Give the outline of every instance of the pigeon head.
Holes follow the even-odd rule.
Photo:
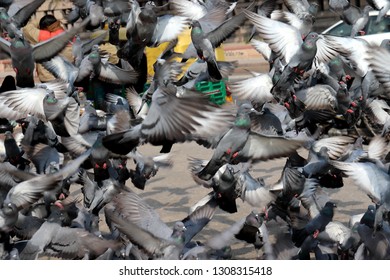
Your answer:
[[[132,182],[135,187],[142,190],[145,188],[145,183],[146,185],[147,180],[138,170],[134,171],[135,170],[130,170],[129,174]]]
[[[58,102],[58,99],[56,99],[55,95],[53,90],[47,90],[48,92],[45,98],[46,103],[49,104],[54,104]]]
[[[258,228],[261,226],[264,220],[265,214],[263,213],[259,213],[258,211],[254,210],[246,217],[246,224],[254,226]]]
[[[370,5],[366,5],[363,10],[363,14],[368,15],[369,12],[373,10],[371,6]]]
[[[186,231],[186,227],[185,227],[184,223],[179,221],[180,222],[176,222],[173,229],[175,231],[182,232]]]
[[[199,22],[200,21],[194,20],[193,20],[190,25],[191,29],[192,27],[192,32],[199,33],[197,32],[201,33],[202,32],[202,28]]]
[[[337,208],[336,204],[333,202],[329,201],[327,202],[326,202],[325,206],[322,208],[320,212],[324,215],[329,217],[333,217],[334,213],[334,208]]]
[[[13,139],[13,136],[11,132],[10,131],[6,131],[4,134],[5,135],[5,139]]]
[[[251,104],[249,103],[243,103],[239,108],[236,116],[235,125],[241,127],[245,127],[249,128],[251,123],[249,115],[250,112],[254,112],[255,110]]]
[[[314,32],[310,32],[305,38],[304,42],[302,46],[305,49],[311,49],[315,47],[316,47],[316,42],[317,42],[319,38],[319,34]]]
[[[151,8],[156,7],[156,3],[155,5],[154,1],[149,1],[145,4],[145,8]]]
[[[316,2],[312,2],[309,7],[308,10],[309,14],[314,17],[315,16],[317,15],[319,8],[319,4]]]
[[[15,33],[15,36],[13,41],[12,42],[12,46],[17,49],[22,49],[27,47],[31,47],[27,41],[25,39],[22,33]]]
[[[178,242],[176,243],[180,244],[184,243],[185,239],[185,236],[184,236],[186,229],[183,222],[179,221],[180,222],[176,222],[173,229],[172,236],[173,241]]]
[[[6,9],[4,7],[0,7],[0,20],[5,20],[9,19],[9,16]]]
[[[15,204],[10,202],[11,203],[8,203],[4,204],[2,210],[2,214],[5,216],[10,216],[16,213],[17,213],[17,208]]]
[[[234,181],[235,177],[234,179],[234,173],[231,167],[227,166],[225,170],[222,174],[220,178],[220,180],[228,182],[230,182]]]

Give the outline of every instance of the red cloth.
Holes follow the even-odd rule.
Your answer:
[[[45,30],[40,30],[38,38],[39,43],[40,42],[45,41],[54,37],[65,31],[62,28],[52,32]]]

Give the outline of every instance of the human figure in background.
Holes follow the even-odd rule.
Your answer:
[[[60,34],[65,31],[59,20],[54,16],[50,14],[45,15],[38,21],[34,18],[28,22],[28,23],[23,29],[24,35],[27,40],[32,44],[36,44],[50,39]],[[46,82],[51,81],[55,79],[55,77],[45,69],[42,65],[37,63],[36,65],[36,69],[38,77],[41,82]],[[63,56],[73,63],[72,46],[70,42],[59,54]]]

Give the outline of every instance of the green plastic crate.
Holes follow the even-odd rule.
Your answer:
[[[205,94],[208,94],[210,102],[212,102],[218,105],[223,105],[226,101],[226,93],[227,95],[226,89],[226,85],[224,80],[223,80],[216,82],[204,81],[196,83],[195,88],[199,91]]]

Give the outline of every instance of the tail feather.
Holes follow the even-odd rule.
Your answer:
[[[211,79],[217,80],[221,80],[222,78],[222,76],[218,66],[215,60],[210,60],[212,61],[207,61],[207,65],[209,74]]]

